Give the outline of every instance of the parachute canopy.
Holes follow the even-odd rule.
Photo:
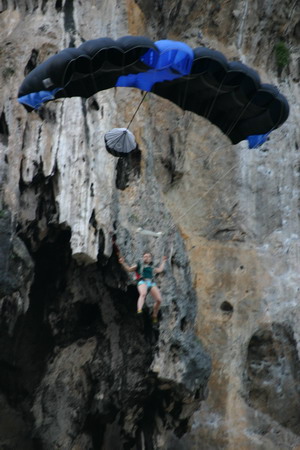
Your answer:
[[[19,89],[18,100],[30,111],[37,109],[44,103],[57,98],[78,96],[88,98],[97,92],[118,86],[132,87],[151,92],[169,100],[182,108],[204,117],[220,128],[230,139],[233,145],[247,138],[259,135],[257,142],[264,142],[269,133],[283,124],[289,114],[289,106],[286,99],[275,86],[261,83],[258,73],[249,67],[239,62],[229,62],[222,53],[203,47],[193,49],[182,42],[163,40],[154,42],[144,36],[126,36],[116,40],[103,38],[87,41],[77,48],[66,48],[39,65],[27,75]]]

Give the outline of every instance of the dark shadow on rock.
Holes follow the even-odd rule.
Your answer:
[[[250,340],[248,347],[246,367],[246,375],[245,384],[247,391],[247,400],[250,406],[257,409],[266,414],[283,426],[290,429],[294,433],[300,435],[300,411],[299,407],[300,401],[300,364],[297,351],[296,341],[294,337],[293,331],[286,323],[272,323],[271,326],[260,327],[253,335]]]

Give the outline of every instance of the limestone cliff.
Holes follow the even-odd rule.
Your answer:
[[[93,0],[85,3],[78,0],[28,0],[0,3],[1,68],[0,107],[0,196],[1,405],[6,417],[0,424],[0,446],[7,449],[194,449],[288,449],[300,446],[299,389],[299,160],[299,64],[300,14],[298,1],[262,1],[235,0],[208,2],[164,0]],[[55,52],[101,35],[115,38],[128,34],[145,34],[154,40],[165,38],[182,40],[193,47],[203,45],[220,50],[230,59],[241,60],[258,70],[263,81],[278,85],[291,104],[289,121],[272,133],[270,141],[259,149],[249,150],[244,143],[234,146],[212,124],[150,95],[143,103],[131,126],[140,148],[129,160],[118,161],[105,151],[103,137],[108,128],[127,125],[141,99],[141,93],[119,89],[100,93],[87,100],[77,98],[61,100],[46,105],[37,113],[28,114],[15,98],[24,74]],[[137,291],[118,264],[118,250],[132,263],[150,247],[157,263],[165,252],[169,258],[165,273],[159,279],[164,299],[158,331],[152,327],[149,312],[152,306],[150,299],[142,321],[135,316]],[[138,226],[164,232],[163,238],[143,237],[135,232]],[[279,41],[288,54],[287,64],[277,59]]]

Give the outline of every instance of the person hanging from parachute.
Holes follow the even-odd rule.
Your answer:
[[[119,257],[119,261],[123,268],[128,272],[137,272],[137,287],[139,294],[137,305],[137,315],[141,314],[143,309],[147,294],[150,293],[154,300],[154,304],[152,316],[152,320],[155,325],[158,320],[158,314],[162,300],[161,292],[154,280],[155,275],[163,272],[165,268],[165,264],[167,260],[167,256],[163,256],[162,260],[159,266],[155,268],[153,267],[152,254],[149,252],[145,252],[143,255],[143,260],[131,266],[127,265],[123,257]]]

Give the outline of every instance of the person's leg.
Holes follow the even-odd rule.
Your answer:
[[[154,304],[153,311],[153,316],[152,314],[153,319],[157,319],[158,312],[162,301],[162,299],[160,291],[156,285],[151,288],[150,292],[155,302]]]
[[[142,311],[147,293],[147,287],[146,283],[140,283],[142,284],[138,284],[137,288],[139,293],[139,296],[137,304],[137,309],[138,313]]]

